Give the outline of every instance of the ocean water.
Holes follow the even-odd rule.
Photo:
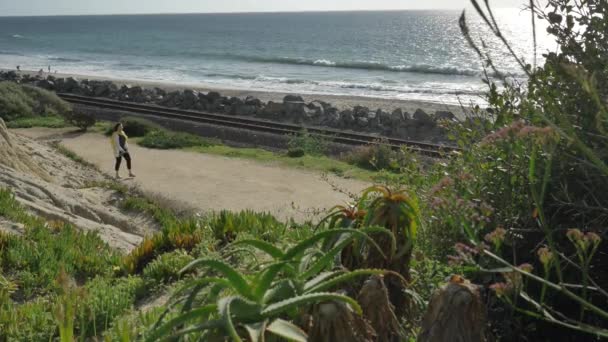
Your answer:
[[[0,17],[0,68],[14,69],[19,64],[23,70],[46,69],[49,64],[57,72],[152,81],[162,81],[213,87],[318,94],[353,95],[395,99],[408,99],[450,103],[479,101],[486,88],[481,81],[481,63],[462,37],[458,25],[459,11],[388,11],[374,12],[279,13],[87,16],[27,17]],[[528,61],[533,61],[530,16],[518,10],[499,10],[499,20],[516,51]],[[485,38],[501,71],[517,77],[523,77],[516,64],[487,32],[479,20],[472,17],[471,28]],[[550,45],[540,37],[540,51]]]

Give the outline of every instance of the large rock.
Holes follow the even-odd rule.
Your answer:
[[[68,92],[72,92],[76,91],[79,87],[79,83],[78,79],[72,77],[68,77],[65,81],[65,91]]]
[[[377,113],[376,113],[380,124],[385,125],[390,125],[391,121],[391,114],[381,109],[378,109]]]
[[[353,109],[353,115],[356,117],[363,117],[367,118],[369,112],[370,112],[369,108],[362,106],[355,106]]]
[[[198,96],[198,92],[188,89],[183,91],[181,103],[179,104],[179,108],[184,109],[194,109],[199,99]]]
[[[434,121],[432,117],[423,110],[421,109],[417,109],[414,114],[413,116],[414,120],[416,120],[421,123],[430,125],[434,124]]]
[[[37,176],[47,180],[51,179],[46,171],[40,167],[30,156],[30,152],[24,149],[19,142],[14,141],[3,120],[0,117],[0,165],[10,168],[17,171]]]
[[[211,91],[206,94],[207,101],[210,103],[212,103],[222,98],[221,94],[217,92]]]
[[[369,126],[369,119],[366,117],[357,117],[356,120],[357,125],[362,128]]]
[[[305,112],[306,103],[302,101],[284,101],[283,105],[284,105],[285,114],[289,117],[298,120],[302,118],[304,116]]]
[[[284,104],[280,103],[276,103],[271,101],[269,101],[266,106],[264,106],[261,110],[258,115],[267,118],[279,119],[283,117],[285,112],[285,109]]]
[[[314,100],[316,101],[310,102],[307,106],[307,108],[313,112],[312,116],[317,117],[326,115],[325,114],[325,108],[328,107],[325,102]]]
[[[181,103],[182,99],[182,95],[181,92],[177,91],[172,91],[167,94],[164,98],[161,104],[164,106],[173,107],[178,107]]]
[[[55,83],[51,81],[44,79],[36,82],[36,86],[47,90],[52,91],[55,89]]]
[[[339,113],[340,117],[341,127],[345,127],[346,128],[352,126],[355,122],[355,118],[352,110],[348,109],[341,112]]]
[[[259,108],[253,105],[241,104],[235,104],[237,105],[233,105],[231,109],[231,113],[236,115],[243,116],[251,116],[255,115],[258,109]]]
[[[283,99],[283,103],[292,102],[304,102],[304,100],[301,96],[293,95],[286,95]]]
[[[247,96],[244,102],[245,105],[252,106],[259,108],[263,106],[263,102],[259,99],[252,96]]]
[[[112,86],[116,87],[112,82],[108,81],[99,81],[91,83],[91,86],[93,90],[93,96],[98,97],[108,97],[111,93],[113,91]]]
[[[436,111],[434,117],[435,115],[435,120],[439,121],[441,120],[445,120],[452,121],[456,119],[456,116],[450,111]]]

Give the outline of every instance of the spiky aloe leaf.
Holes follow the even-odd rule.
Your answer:
[[[304,292],[308,292],[309,289],[314,287],[319,284],[331,278],[344,273],[346,272],[343,270],[339,270],[337,271],[323,272],[307,282],[304,286]]]
[[[273,285],[269,290],[265,292],[262,302],[265,303],[272,303],[284,300],[291,297],[295,296],[298,292],[292,280],[290,279],[286,279],[278,282]]]
[[[252,289],[246,279],[234,268],[225,262],[213,259],[198,259],[189,264],[180,271],[182,273],[197,266],[206,266],[222,274],[229,282],[232,288],[240,294],[240,295],[249,299],[255,299],[252,293]]]
[[[312,293],[317,292],[326,291],[341,283],[351,280],[357,277],[373,275],[380,275],[393,272],[384,270],[374,269],[361,269],[353,271],[340,275],[339,275],[328,280],[311,287],[306,290],[306,293]]]
[[[294,246],[285,253],[282,260],[290,260],[302,253],[313,246],[319,241],[325,238],[341,234],[349,233],[354,234],[363,238],[369,241],[377,246],[373,240],[368,236],[364,233],[358,230],[352,229],[333,229],[318,233]],[[378,245],[378,249],[381,250],[381,249]]]
[[[350,237],[343,238],[329,251],[325,255],[320,258],[311,266],[307,270],[300,274],[299,279],[307,279],[318,273],[324,269],[331,265],[336,255],[338,255],[345,247],[351,243],[355,236],[348,236]]]
[[[257,342],[259,341],[264,342],[264,338],[263,334],[266,329],[266,321],[251,324],[247,324],[244,326],[248,333],[251,342]]]
[[[197,294],[206,286],[210,283],[216,282],[220,284],[223,282],[229,286],[228,282],[226,280],[219,278],[206,277],[195,281],[189,282],[184,286],[178,289],[171,297],[168,302],[172,303],[166,307],[166,308],[161,314],[153,327],[154,330],[159,327],[164,319],[171,311],[175,307],[184,301],[185,303],[182,308],[182,312],[190,311],[192,303]],[[179,297],[192,288],[194,288],[188,295],[183,298]]]
[[[368,234],[383,234],[389,237],[391,243],[389,253],[390,257],[393,257],[395,255],[397,248],[397,244],[396,239],[393,233],[385,228],[381,227],[368,227],[360,229],[365,233]],[[388,258],[384,252],[376,242],[372,239],[373,243],[372,245],[377,249],[384,258]]]
[[[215,284],[215,287],[222,289],[225,288],[230,287],[230,283],[226,280],[221,278],[209,277],[205,277],[191,282],[193,286],[185,301],[183,306],[182,311],[183,312],[189,311],[192,307],[193,302],[200,291],[210,284]]]
[[[196,309],[190,311],[184,314],[182,314],[172,319],[158,328],[153,330],[153,332],[147,337],[146,341],[156,341],[161,338],[167,335],[174,329],[190,321],[195,319],[199,319],[206,320],[208,315],[216,311],[217,309],[217,305],[213,304]]]
[[[357,301],[347,296],[341,295],[334,293],[311,293],[291,298],[268,306],[260,313],[265,317],[273,317],[293,308],[325,301],[329,301],[331,300],[343,302],[351,306],[355,312],[361,315],[363,311]]]
[[[299,262],[296,266],[297,270],[297,276],[306,271],[309,267],[309,265],[315,262],[316,258],[321,257],[325,254],[321,249],[314,247],[316,248],[309,248],[305,253],[299,260]]]
[[[213,320],[209,321],[186,328],[178,331],[167,337],[159,339],[149,340],[146,341],[155,342],[159,341],[166,342],[179,340],[180,337],[193,333],[199,333],[207,330],[218,329],[223,328],[224,324],[223,320]]]
[[[283,252],[278,248],[271,244],[267,242],[255,239],[250,239],[248,240],[243,240],[237,241],[231,244],[231,246],[243,245],[247,245],[255,248],[269,255],[275,259],[279,259],[283,257]]]
[[[238,297],[227,297],[221,298],[218,302],[218,310],[221,317],[224,323],[224,327],[226,331],[233,341],[238,342],[242,342],[242,340],[238,334],[232,320],[230,307],[232,303]]]
[[[294,342],[307,342],[308,338],[307,334],[300,328],[292,323],[281,319],[277,319],[268,326],[266,330],[278,336]]]
[[[280,262],[271,265],[267,267],[263,272],[262,270],[262,276],[258,280],[257,285],[254,290],[254,295],[257,301],[261,300],[268,289],[271,286],[277,275],[284,267],[288,262]]]

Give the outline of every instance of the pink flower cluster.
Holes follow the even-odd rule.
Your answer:
[[[511,125],[502,128],[495,132],[486,136],[482,141],[482,145],[490,145],[499,141],[503,141],[508,139],[519,138],[534,137],[542,139],[542,141],[546,141],[557,138],[556,132],[550,126],[542,127],[527,125],[525,121],[521,120],[513,122]]]
[[[503,228],[502,227],[498,227],[492,232],[485,235],[484,240],[490,243],[491,243],[497,248],[501,245],[504,240],[506,236],[507,231]]]
[[[601,241],[601,237],[597,234],[593,232],[589,232],[585,233],[582,232],[578,229],[569,229],[566,235],[571,242],[578,248],[584,250],[582,251],[587,251],[590,247],[594,248],[598,246]]]

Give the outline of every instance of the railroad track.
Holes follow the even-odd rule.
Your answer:
[[[85,105],[106,109],[110,109],[160,117],[196,122],[243,129],[260,132],[284,135],[298,134],[305,130],[312,135],[328,139],[337,143],[352,145],[362,145],[377,144],[388,145],[393,148],[408,147],[415,152],[435,157],[443,157],[460,149],[455,147],[380,136],[362,133],[357,133],[325,128],[318,128],[251,118],[213,113],[178,109],[146,104],[133,103],[102,98],[96,98],[63,93],[57,95],[69,103]]]

